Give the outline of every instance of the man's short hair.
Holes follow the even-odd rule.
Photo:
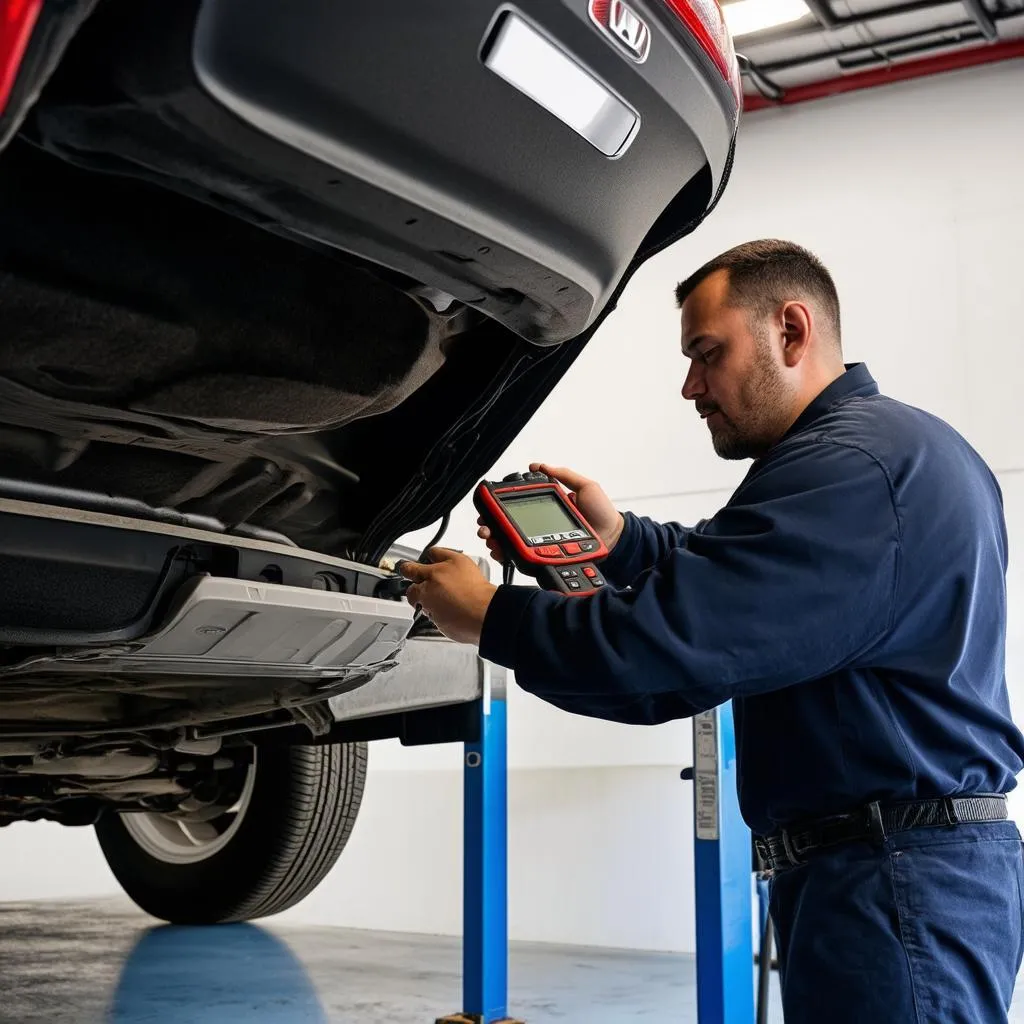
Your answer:
[[[676,301],[681,308],[687,298],[706,278],[720,270],[728,270],[730,302],[762,317],[767,316],[787,300],[806,298],[813,300],[824,318],[826,331],[832,333],[837,345],[841,338],[840,307],[836,287],[828,270],[818,258],[803,247],[788,241],[766,239],[741,244],[714,258],[676,287]]]

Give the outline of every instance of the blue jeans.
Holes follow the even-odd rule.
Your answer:
[[[786,1024],[994,1024],[1005,1021],[1024,947],[1024,858],[1019,830],[1012,822],[914,830],[889,837],[882,846],[861,842],[837,847],[779,874],[771,882],[771,911],[777,930]]]

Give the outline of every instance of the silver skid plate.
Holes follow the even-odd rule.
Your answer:
[[[414,611],[406,603],[288,586],[214,577],[201,577],[186,585],[165,622],[156,631],[131,643],[101,648],[82,648],[46,659],[45,671],[166,673],[170,674],[333,678],[372,668],[393,659],[411,628]],[[34,659],[11,672],[41,669],[40,659]]]

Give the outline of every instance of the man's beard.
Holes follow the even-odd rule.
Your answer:
[[[741,387],[738,402],[742,412],[742,423],[738,423],[717,407],[720,423],[718,429],[712,432],[712,441],[715,452],[723,459],[736,460],[762,457],[780,438],[779,424],[786,387],[781,371],[773,360],[765,337],[759,344],[755,363]]]

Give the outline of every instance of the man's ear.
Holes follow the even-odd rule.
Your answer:
[[[804,302],[791,301],[782,306],[781,315],[783,334],[783,360],[788,367],[795,367],[807,353],[814,324],[812,312]]]

